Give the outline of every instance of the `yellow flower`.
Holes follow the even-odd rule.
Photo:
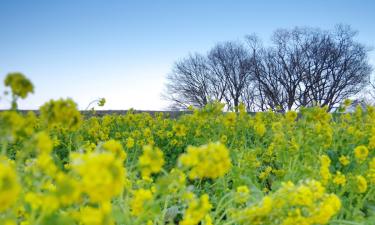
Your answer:
[[[310,224],[327,224],[332,216],[336,214],[339,210],[341,207],[341,202],[339,198],[335,195],[331,194],[322,202],[319,208],[315,208],[314,212],[310,219]]]
[[[123,190],[125,183],[125,170],[123,166],[123,161],[117,157],[111,152],[91,152],[86,154],[78,153],[72,153],[71,156],[72,161],[71,166],[73,172],[80,176],[80,186],[83,192],[87,194],[92,202],[100,202],[109,201],[113,197],[120,194]]]
[[[189,146],[187,149],[187,153],[183,154],[179,157],[179,164],[185,167],[190,168],[189,175],[189,179],[204,178],[211,178],[213,179],[218,177],[223,176],[228,172],[231,167],[231,162],[228,149],[222,144],[218,143],[208,143],[210,144],[197,147]]]
[[[238,188],[237,186],[236,193],[236,201],[239,203],[244,203],[248,200],[250,192],[250,191],[247,186],[239,186]]]
[[[47,213],[51,213],[55,211],[59,208],[59,202],[56,196],[48,194],[45,194],[40,196],[42,204],[41,207],[43,211]]]
[[[337,171],[337,172],[333,180],[334,183],[338,185],[344,186],[346,183],[346,179],[345,175],[341,174],[341,172]]]
[[[175,133],[177,137],[181,137],[186,136],[187,130],[186,126],[182,124],[177,124],[173,126],[173,130]]]
[[[141,189],[134,191],[132,200],[130,201],[131,213],[132,215],[137,216],[141,215],[144,211],[144,206],[148,200],[149,202],[153,197],[151,190]]]
[[[102,144],[102,148],[113,153],[123,161],[126,159],[126,154],[120,142],[114,140],[111,140],[107,141]]]
[[[195,194],[189,191],[188,191],[184,193],[183,192],[182,199],[186,201],[190,201],[192,200],[196,197]]]
[[[187,209],[185,212],[183,220],[180,223],[180,225],[195,225],[199,224],[200,221],[204,219],[209,212],[211,210],[212,206],[209,201],[209,195],[205,194],[198,199],[195,198],[190,201]]]
[[[59,205],[59,202],[56,196],[45,193],[28,192],[25,194],[24,201],[30,206],[32,210],[36,211],[40,209],[42,209],[42,210],[50,213],[58,209]]]
[[[52,177],[54,177],[55,176],[58,169],[53,159],[50,154],[46,153],[41,153],[43,154],[39,154],[36,161],[36,166],[42,171]]]
[[[261,122],[256,122],[254,126],[255,132],[257,135],[261,137],[264,136],[265,132],[266,132],[266,128],[263,122],[259,121]]]
[[[298,115],[297,116],[297,112],[293,111],[287,111],[289,112],[285,113],[285,117],[288,122],[292,122],[296,120],[294,119],[296,119]]]
[[[108,211],[107,207],[95,208],[96,207],[86,206],[80,209],[79,219],[82,225],[109,225],[114,224],[112,220]]]
[[[354,151],[356,159],[360,162],[364,161],[366,159],[368,155],[368,150],[366,146],[362,145],[359,146],[354,149]]]
[[[207,214],[204,219],[204,225],[213,225],[212,219],[210,215],[208,214]]]
[[[163,153],[160,149],[156,147],[154,149],[151,145],[147,145],[143,147],[143,153],[139,158],[139,165],[143,177],[148,177],[152,174],[160,172],[164,163]]]
[[[229,112],[225,114],[223,123],[224,123],[225,126],[230,127],[234,126],[236,122],[237,114],[233,112]]]
[[[24,198],[25,202],[29,204],[34,211],[35,211],[41,207],[42,205],[42,201],[41,196],[40,196],[37,194],[33,192],[30,192],[26,193]]]
[[[30,129],[26,119],[20,114],[15,111],[5,111],[0,113],[0,122],[1,126],[0,127],[0,137],[9,137],[11,142],[12,141],[17,140],[18,137],[19,139],[20,134],[24,133],[24,132],[26,128]],[[32,128],[30,133],[31,134],[32,132]]]
[[[345,166],[349,164],[350,162],[349,157],[343,155],[341,156],[340,156],[339,160],[342,165]]]
[[[298,207],[297,209],[293,210],[292,211],[288,213],[288,217],[282,221],[282,225],[296,225],[294,224],[303,225],[308,225],[310,224],[309,219],[301,215],[301,211]]]
[[[97,147],[96,144],[90,142],[86,142],[88,143],[85,143],[82,147],[85,152],[93,152],[96,148]]]
[[[40,112],[42,121],[49,127],[58,126],[62,126],[62,127],[74,130],[80,127],[82,122],[82,118],[80,112],[78,111],[76,103],[72,100],[68,98],[67,100],[62,99],[58,100],[51,100],[40,107]]]
[[[173,146],[177,146],[178,145],[178,141],[176,139],[172,139],[170,142],[171,145]]]
[[[254,205],[236,213],[235,214],[234,216],[239,218],[240,224],[253,224],[251,223],[257,224],[261,224],[262,220],[266,221],[266,216],[269,215],[272,210],[273,206],[273,199],[269,196],[265,196],[258,204]]]
[[[265,170],[266,171],[261,172],[258,177],[259,177],[259,179],[263,180],[267,178],[272,171],[272,167],[268,166],[267,166]]]
[[[78,201],[79,201],[80,197],[81,191],[79,184],[79,182],[70,177],[64,173],[60,172],[56,177],[56,189],[54,192],[61,205],[67,205],[72,204]]]
[[[320,169],[320,173],[322,180],[323,184],[326,184],[331,177],[331,174],[329,168],[331,162],[330,158],[326,155],[324,155],[320,157],[321,166]]]
[[[48,134],[44,132],[41,132],[37,134],[36,139],[37,143],[37,147],[40,153],[44,154],[48,154],[52,151],[53,147],[53,143]]]
[[[356,181],[357,189],[359,193],[363,193],[366,192],[367,188],[367,183],[366,179],[362,176],[358,175],[360,176],[356,176]]]
[[[228,139],[226,135],[222,135],[220,139],[220,142],[224,144],[226,143]]]
[[[329,166],[331,162],[330,158],[326,155],[322,155],[320,159],[322,167],[323,166]]]
[[[128,137],[126,140],[126,148],[130,149],[134,146],[135,142],[133,138],[132,137]]]
[[[0,212],[4,211],[13,205],[17,199],[18,195],[20,191],[20,187],[18,182],[17,180],[17,176],[12,164],[5,158],[1,156],[0,157]]]
[[[4,225],[16,225],[16,222],[12,220],[8,219],[5,221],[4,220]]]
[[[275,221],[282,221],[282,225],[291,224],[304,224],[308,225],[313,224],[326,224],[332,216],[336,214],[341,207],[341,203],[338,197],[332,194],[326,194],[324,188],[321,183],[313,180],[302,181],[299,185],[295,185],[291,182],[283,183],[280,189],[275,192],[264,197],[261,201],[242,210],[235,212],[233,216],[242,224],[275,224]]]
[[[263,193],[268,193],[270,190],[266,187],[265,186],[262,190]]]
[[[10,87],[13,95],[21,97],[22,99],[26,98],[29,93],[33,93],[34,91],[34,87],[30,80],[26,78],[23,74],[19,73],[9,73],[6,77],[4,81],[5,86]]]
[[[372,133],[372,135],[369,139],[368,149],[369,148],[371,150],[375,149],[375,128],[373,128]]]
[[[145,128],[143,131],[143,136],[146,138],[151,136],[151,129],[149,128]]]

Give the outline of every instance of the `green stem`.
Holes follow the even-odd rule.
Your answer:
[[[222,206],[222,203],[224,200],[225,199],[228,197],[229,197],[233,194],[230,192],[229,193],[225,195],[222,197],[217,205],[217,207],[215,211],[216,211],[214,215],[214,219],[215,218],[222,208],[226,205],[228,204],[223,204]],[[234,200],[230,200],[227,202],[231,202]]]
[[[165,219],[165,218],[167,211],[169,203],[169,199],[167,196],[166,202],[165,200],[163,211],[161,224],[164,224],[166,222]]]

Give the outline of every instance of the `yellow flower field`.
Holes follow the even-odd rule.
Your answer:
[[[82,116],[72,99],[50,100],[40,108],[40,116],[33,113],[21,114],[15,110],[0,112],[0,224],[108,225],[112,224],[137,225],[161,225],[165,224],[198,225],[225,225],[278,224],[282,225],[345,224],[375,224],[375,108],[369,107],[365,110],[360,108],[351,114],[337,114],[327,113],[325,108],[304,108],[299,111],[282,114],[271,112],[260,112],[250,116],[241,106],[238,113],[231,112],[223,113],[223,104],[213,102],[202,109],[193,109],[191,113],[173,119],[167,114],[139,114],[129,111],[126,115]],[[14,94],[24,98],[34,87],[27,82],[24,90],[17,80],[24,79],[18,76],[6,81],[16,88]]]

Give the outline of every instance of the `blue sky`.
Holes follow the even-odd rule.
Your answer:
[[[135,0],[131,1],[97,0],[44,0],[0,0],[0,81],[9,72],[20,71],[30,78],[35,86],[35,93],[25,101],[20,101],[20,109],[35,109],[51,98],[70,97],[76,101],[81,109],[85,108],[90,101],[99,97],[104,97],[108,100],[105,109],[127,109],[132,107],[136,109],[151,110],[165,109],[167,103],[159,98],[165,83],[165,76],[170,72],[173,62],[191,53],[197,52],[204,53],[218,42],[230,40],[242,40],[246,34],[257,33],[266,43],[276,28],[291,28],[297,26],[309,26],[329,29],[339,23],[348,24],[359,31],[358,40],[375,48],[375,0],[316,0],[312,1],[270,0],[247,1],[231,0]],[[0,99],[0,108],[7,108],[10,104]],[[375,65],[375,51],[370,54],[370,62]],[[1,83],[0,92],[4,89]]]

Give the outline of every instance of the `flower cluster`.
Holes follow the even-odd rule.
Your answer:
[[[137,216],[141,215],[144,211],[144,206],[146,203],[146,202],[151,200],[153,196],[152,192],[150,190],[140,189],[135,191],[134,191],[132,200],[130,201],[131,213],[132,215]]]
[[[185,212],[183,220],[180,223],[180,225],[196,225],[200,223],[203,219],[209,220],[210,222],[210,218],[209,213],[212,207],[212,206],[209,201],[209,196],[205,194],[206,195],[202,195],[199,199],[194,196],[190,201],[187,209]],[[206,220],[205,224],[208,224]]]
[[[143,177],[149,177],[151,174],[160,172],[164,163],[163,152],[158,148],[153,148],[152,146],[148,145],[143,147],[143,153],[139,158],[139,165]]]
[[[332,216],[333,216],[341,209],[341,201],[335,194],[326,194],[324,188],[321,183],[313,180],[308,180],[297,185],[295,185],[291,182],[284,183],[280,189],[270,196],[265,196],[260,203],[244,209],[240,212],[235,213],[235,217],[243,224],[297,224],[327,224]]]
[[[77,105],[73,100],[69,99],[62,99],[55,101],[56,100],[51,100],[43,105],[40,109],[41,117],[44,122],[50,127],[57,126],[61,126],[65,128],[73,129],[77,129],[81,124],[82,120],[80,112],[77,109]]]
[[[5,86],[6,86],[10,87],[13,95],[16,96],[21,97],[19,98],[25,99],[29,93],[33,93],[34,91],[34,87],[30,80],[26,78],[23,74],[19,73],[9,73],[6,77],[4,81]]]
[[[231,167],[231,162],[228,149],[223,145],[219,143],[211,143],[209,144],[198,147],[190,146],[187,149],[187,153],[180,156],[179,161],[181,165],[190,169],[189,174],[189,179],[204,178],[210,178],[214,179],[224,175],[228,172]]]
[[[321,155],[320,162],[321,162],[320,173],[322,180],[322,181],[324,184],[328,182],[328,181],[331,177],[331,174],[329,169],[331,161],[329,157],[327,155],[323,155],[322,157]]]
[[[0,213],[8,209],[14,204],[18,197],[18,195],[20,191],[20,187],[17,178],[13,163],[2,157],[0,157]]]
[[[362,146],[359,146],[354,149],[355,157],[358,161],[362,162],[363,161],[367,158],[368,154],[368,150],[366,146],[360,145]]]
[[[116,157],[113,153],[105,152],[92,152],[84,154],[80,153],[73,153],[71,157],[72,159],[71,167],[74,173],[78,175],[80,179],[80,187],[82,190],[82,192],[87,194],[92,202],[104,202],[109,201],[113,197],[120,194],[123,190],[125,183],[125,170],[123,166],[122,159]]]

